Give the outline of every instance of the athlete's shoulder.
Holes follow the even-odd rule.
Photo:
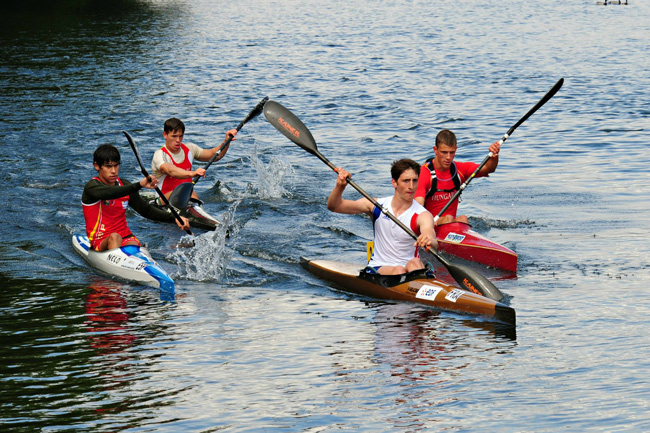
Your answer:
[[[191,154],[195,156],[201,153],[203,149],[199,146],[193,143],[189,142],[183,144],[188,150]]]
[[[463,162],[455,162],[456,167],[458,171],[459,172],[466,176],[470,175],[478,166],[479,164],[472,162],[467,161]]]
[[[428,212],[428,210],[422,205],[417,202],[418,201],[413,200],[412,207],[411,207],[414,211],[416,214],[420,214],[424,212]]]

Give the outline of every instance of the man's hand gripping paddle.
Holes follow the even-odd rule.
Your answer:
[[[181,184],[176,187],[170,196],[170,201],[177,209],[185,209],[189,202],[195,184],[200,180],[201,176],[197,175],[192,180],[192,182],[186,182]],[[264,104],[268,101],[268,97],[265,97],[251,110],[244,120],[242,120],[236,128],[237,132],[248,122],[258,116],[262,111]],[[204,168],[207,170],[209,166],[213,163],[218,156],[227,150],[233,138],[232,136],[228,136],[224,142],[206,164]]]
[[[142,174],[146,177],[150,179],[150,176],[145,167],[143,163],[139,153],[136,145],[133,139],[127,131],[123,131],[136,158],[141,169]],[[169,208],[172,214],[177,221],[182,225],[184,224],[180,216],[174,207],[170,203],[158,187],[156,185],[155,190],[163,201]],[[189,229],[185,229],[186,233],[193,236],[193,232]],[[192,245],[194,244],[192,241]]]
[[[514,124],[500,140],[499,145],[503,144],[507,139],[515,130],[519,126],[554,96],[563,85],[564,80],[562,77],[534,107],[533,107],[515,124]],[[433,218],[436,223],[443,214],[460,196],[464,190],[483,167],[488,161],[488,160],[494,156],[492,152],[489,152],[488,154],[475,170],[460,186],[458,190],[447,203],[438,214]]]

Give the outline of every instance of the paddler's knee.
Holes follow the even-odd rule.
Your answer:
[[[106,240],[106,244],[105,245],[103,241],[101,245],[100,243],[100,247],[99,251],[102,251],[108,249],[113,249],[118,248],[122,246],[122,238],[119,234],[114,232],[109,235]]]
[[[384,275],[394,275],[403,274],[407,272],[405,267],[403,266],[382,266],[377,269],[377,270],[379,274]]]
[[[455,221],[456,222],[467,224],[469,223],[468,221],[468,217],[465,215],[461,215],[456,218]]]
[[[414,258],[409,261],[406,265],[405,269],[403,270],[406,272],[410,272],[421,269],[424,269],[425,267],[420,258]]]

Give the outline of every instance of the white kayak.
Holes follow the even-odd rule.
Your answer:
[[[155,287],[173,296],[175,291],[175,283],[167,273],[151,256],[146,247],[128,246],[101,252],[91,250],[87,235],[73,234],[72,241],[75,251],[80,255],[93,267],[109,275]]]

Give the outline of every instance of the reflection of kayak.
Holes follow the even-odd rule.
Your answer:
[[[136,339],[129,324],[129,310],[127,302],[120,290],[122,286],[118,283],[113,281],[103,281],[90,284],[90,292],[86,299],[86,325],[88,333],[87,337],[93,349],[100,350],[104,354],[122,352],[128,349]]]
[[[187,207],[184,209],[176,209],[181,216],[188,218],[191,227],[207,230],[215,230],[219,223],[214,217],[210,215],[204,210],[202,201],[190,197]],[[156,194],[147,192],[141,193],[142,197],[155,207],[171,213],[168,207],[164,204],[160,204]],[[172,223],[176,224],[173,220]]]
[[[414,302],[449,311],[489,316],[501,322],[514,326],[516,322],[515,310],[508,306],[485,297],[458,288],[430,277],[421,271],[415,271],[405,275],[389,276],[361,273],[359,265],[335,261],[323,260],[311,260],[301,259],[301,265],[315,275],[334,283],[346,291],[374,298]]]
[[[453,222],[455,223],[444,224],[436,227],[436,235],[439,245],[438,249],[445,252],[463,259],[483,264],[487,266],[510,271],[516,273],[518,256],[515,252],[503,246],[496,243],[472,230],[469,224]]]
[[[140,283],[161,289],[163,293],[174,295],[175,285],[171,278],[153,259],[146,248],[135,246],[127,246],[115,249],[99,252],[92,250],[87,235],[73,234],[72,241],[75,251],[85,259],[90,265],[107,274],[123,279]]]

